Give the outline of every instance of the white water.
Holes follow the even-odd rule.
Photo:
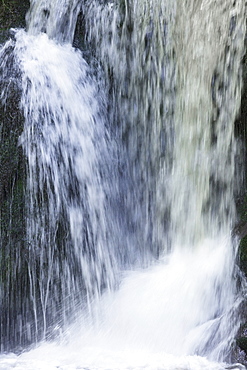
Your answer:
[[[228,369],[228,365],[221,362],[210,361],[203,357],[197,355],[204,347],[208,348],[209,357],[216,358],[222,350],[231,345],[230,341],[229,322],[234,327],[235,315],[239,302],[229,301],[229,295],[223,298],[225,306],[221,316],[217,316],[216,309],[220,309],[219,284],[226,275],[223,266],[222,255],[226,241],[222,240],[215,241],[209,240],[198,253],[177,252],[169,258],[146,270],[127,273],[119,290],[115,293],[111,292],[103,296],[101,302],[94,305],[94,325],[88,317],[79,320],[57,339],[55,343],[43,343],[36,349],[18,356],[11,354],[1,357],[0,369],[9,369],[14,368],[20,370],[34,369],[41,370],[46,369],[53,370],[58,369],[65,370],[86,369],[103,370],[116,369],[123,370],[132,369],[199,370],[203,369],[214,370]],[[210,282],[214,280],[216,292],[213,296]],[[245,369],[240,365],[234,365],[232,369]]]
[[[49,315],[55,320],[58,299],[62,311],[77,315],[77,321],[65,329],[57,325],[58,338],[55,343],[43,343],[38,348],[18,356],[10,354],[0,356],[0,369],[172,369],[226,369],[227,365],[221,362],[229,356],[231,345],[239,326],[238,309],[241,299],[236,286],[237,272],[234,264],[237,244],[232,241],[230,235],[235,213],[233,202],[234,188],[234,160],[236,149],[232,126],[240,104],[240,60],[243,53],[244,1],[214,4],[206,1],[178,4],[159,1],[128,3],[122,34],[117,34],[120,10],[112,4],[103,6],[94,1],[84,5],[88,13],[89,42],[94,42],[98,51],[97,55],[104,66],[113,68],[115,94],[109,114],[118,115],[120,130],[114,128],[114,144],[110,139],[106,117],[104,86],[99,85],[99,90],[82,55],[67,44],[62,46],[39,32],[44,30],[39,11],[44,6],[43,2],[35,1],[30,12],[29,33],[18,31],[16,35],[15,56],[22,72],[22,106],[25,117],[25,127],[20,142],[28,159],[28,180],[27,195],[29,207],[27,230],[30,240],[29,270],[36,332],[39,328],[36,289],[38,280],[42,310],[42,328],[45,338]],[[59,217],[65,217],[67,230],[71,237],[66,250],[73,254],[73,258],[65,258],[62,267],[56,259],[56,235]],[[132,264],[132,271],[119,271],[118,254],[131,253],[139,257],[142,248],[146,267],[136,269]],[[114,220],[107,197],[119,194],[123,198],[121,211],[128,216]],[[122,133],[128,137],[118,150],[118,162],[126,164],[126,175],[116,181],[116,168],[109,163],[116,161],[115,142],[121,142]],[[71,41],[72,25],[68,36],[60,36],[52,22],[46,28],[47,35],[59,41]],[[133,52],[129,61],[127,50],[128,44],[127,25],[130,15],[135,21],[131,40]],[[150,27],[154,40],[144,62],[146,32]],[[215,85],[223,81],[224,88],[214,90],[215,107],[212,101],[212,80],[216,70],[218,76]],[[61,296],[54,297],[50,289],[60,278],[62,289]],[[159,259],[150,258],[153,244],[158,244],[161,251]],[[55,2],[51,4],[50,14],[57,19],[57,10]],[[236,26],[229,36],[231,16],[235,16]],[[160,132],[164,132],[165,154],[160,146]],[[67,6],[72,5],[78,10],[78,2],[63,2]],[[166,22],[167,31],[164,39],[162,25]],[[112,288],[119,279],[120,285],[116,291]],[[165,214],[169,215],[168,225],[164,225]],[[127,223],[134,224],[132,235]],[[165,109],[165,119],[160,109],[161,104]],[[103,283],[106,291],[100,298]],[[38,255],[39,264],[33,264]],[[217,107],[220,113],[214,118]],[[119,239],[113,236],[119,232]]]
[[[51,1],[43,0],[42,1],[36,0],[30,0],[30,7],[29,11],[26,16],[28,29],[29,34],[37,35],[41,32],[45,32],[48,36],[57,40],[61,42],[65,42],[72,43],[76,24],[77,17],[80,9],[80,2],[77,0],[55,0]]]
[[[30,279],[36,330],[38,330],[37,293],[37,279],[41,302],[44,325],[44,337],[46,336],[47,320],[47,310],[51,316],[49,320],[56,320],[57,308],[53,306],[59,301],[59,309],[64,312],[68,309],[70,318],[74,317],[78,305],[82,306],[86,294],[89,306],[93,295],[99,294],[102,284],[111,289],[114,283],[114,247],[108,236],[106,206],[105,198],[107,194],[104,184],[104,177],[110,176],[107,170],[110,155],[114,152],[107,147],[108,135],[104,120],[104,103],[101,96],[97,94],[96,85],[82,56],[69,45],[61,46],[52,41],[44,34],[35,37],[28,35],[23,31],[19,31],[16,36],[15,52],[22,70],[22,86],[23,94],[21,102],[25,118],[25,127],[19,141],[28,159],[28,178],[26,199],[28,203],[27,232],[30,245],[29,256],[30,262],[28,267]],[[64,222],[61,227],[67,228],[64,257],[61,262],[57,254],[62,250],[56,239],[60,222]],[[62,297],[58,297],[55,286],[57,280],[61,280]],[[85,293],[81,293],[84,287]],[[109,251],[112,247],[111,256]]]

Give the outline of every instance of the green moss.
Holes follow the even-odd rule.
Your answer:
[[[20,107],[19,73],[14,66],[14,61],[10,54],[8,63],[9,73],[12,83],[8,85],[8,91],[6,104],[0,105],[0,237],[0,283],[1,287],[0,308],[1,312],[0,321],[0,348],[3,350],[8,350],[17,343],[25,343],[19,328],[17,330],[17,322],[11,319],[17,316],[23,317],[30,312],[26,298],[29,294],[28,273],[26,260],[25,225],[25,202],[24,191],[26,180],[26,173],[25,159],[21,148],[18,144],[19,137],[23,130],[23,116]],[[0,91],[4,91],[6,82],[3,80],[0,81]]]
[[[25,0],[19,1],[21,0],[0,0],[0,43],[4,42],[8,36],[8,31],[10,28],[14,28],[25,27],[25,15],[29,7],[29,1]]]

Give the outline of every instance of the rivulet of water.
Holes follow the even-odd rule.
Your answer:
[[[37,0],[30,0],[30,9],[26,16],[28,32],[31,34],[37,35],[41,32],[46,33],[49,37],[57,40],[61,42],[65,42],[72,43],[73,40],[77,17],[80,10],[80,0],[57,0],[49,1],[45,0],[41,1]]]
[[[26,212],[26,230],[28,246],[27,262],[33,318],[29,331],[33,341],[43,338],[45,342],[34,350],[18,356],[9,354],[1,357],[0,368],[35,369],[226,369],[230,367],[224,361],[231,361],[231,348],[240,325],[239,306],[243,299],[241,276],[236,266],[237,242],[230,234],[236,218],[234,197],[236,184],[235,158],[238,150],[234,134],[234,123],[240,107],[242,82],[241,61],[244,53],[245,21],[245,1],[207,0],[187,1],[177,0],[71,1],[55,2],[32,0],[27,18],[28,30],[17,31],[11,45],[14,58],[20,71],[21,109],[24,116],[24,128],[19,140],[27,161]],[[87,52],[88,66],[81,52],[71,47],[77,16],[81,9],[85,32],[83,44]],[[50,338],[57,339],[52,343],[44,343]],[[234,369],[244,368],[237,364]]]

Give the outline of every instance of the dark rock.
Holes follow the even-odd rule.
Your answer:
[[[238,339],[237,337],[236,343],[242,351],[243,350],[247,355],[247,337],[239,337]]]
[[[21,0],[23,1],[15,0],[2,0],[0,4],[0,30],[7,30],[13,27],[25,27],[25,16],[27,11],[29,7],[29,1],[27,0]]]

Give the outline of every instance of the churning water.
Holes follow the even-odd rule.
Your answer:
[[[1,49],[1,68],[6,71],[2,78],[9,80],[9,59],[19,72],[20,108],[23,113],[24,127],[19,141],[26,158],[26,237],[28,245],[25,255],[29,285],[30,315],[20,320],[18,335],[29,343],[43,343],[36,348],[19,356],[9,353],[0,357],[0,369],[196,369],[227,369],[226,361],[230,361],[231,347],[240,324],[238,311],[243,295],[237,284],[240,278],[235,263],[237,244],[230,235],[235,221],[234,193],[239,180],[236,176],[235,163],[238,148],[234,136],[234,123],[240,106],[241,92],[241,59],[244,53],[245,5],[243,0],[206,1],[134,0],[114,2],[93,0],[83,3],[79,1],[32,1],[27,17],[28,31],[15,30],[15,39],[7,42]],[[78,15],[81,10],[85,33],[83,45],[88,62],[83,59],[83,53],[71,46]],[[9,86],[6,82],[1,98],[7,100]]]

